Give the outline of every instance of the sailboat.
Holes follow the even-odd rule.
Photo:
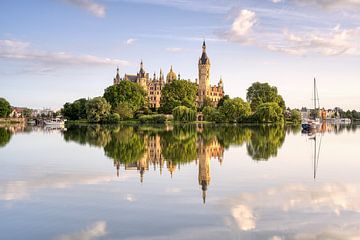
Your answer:
[[[314,130],[320,128],[321,124],[321,122],[320,118],[317,117],[317,111],[319,111],[320,107],[320,105],[318,93],[316,84],[316,80],[314,77],[314,88],[313,92],[314,96],[314,110],[312,118],[309,117],[308,119],[304,119],[302,123],[302,129],[305,131],[309,131]]]

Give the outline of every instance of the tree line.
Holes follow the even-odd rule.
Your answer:
[[[175,121],[187,122],[196,121],[197,112],[202,112],[205,121],[216,122],[228,122],[235,123],[252,122],[267,123],[284,122],[286,106],[282,97],[278,92],[277,88],[266,83],[261,83],[257,82],[251,85],[247,90],[246,101],[240,98],[230,98],[227,94],[222,98],[216,106],[210,99],[206,99],[205,103],[199,108],[196,103],[197,95],[197,84],[184,80],[174,80],[171,84],[167,84],[162,90],[160,109],[154,109],[148,108],[147,92],[138,84],[128,81],[122,81],[118,84],[110,86],[105,89],[103,96],[90,99],[79,99],[71,103],[66,103],[62,110],[63,115],[70,120],[87,120],[88,122],[105,123],[115,123],[120,121],[136,119],[142,122],[159,123],[169,120],[167,116],[172,115]],[[301,121],[300,111],[294,110],[287,115],[287,120],[294,122]]]

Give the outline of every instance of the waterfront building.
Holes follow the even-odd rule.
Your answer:
[[[160,108],[161,102],[161,92],[165,85],[168,84],[177,79],[180,79],[180,74],[177,75],[174,71],[172,65],[166,77],[166,83],[165,81],[163,73],[160,68],[160,73],[158,79],[155,72],[152,79],[149,77],[149,73],[145,71],[143,61],[141,61],[140,65],[140,69],[137,74],[125,74],[123,78],[121,78],[119,72],[119,68],[117,68],[117,72],[115,77],[113,80],[113,85],[118,84],[122,81],[130,81],[138,84],[144,88],[147,93],[148,103],[149,108],[156,109]],[[210,59],[207,54],[206,49],[206,44],[204,40],[202,47],[202,54],[198,62],[198,79],[195,80],[198,89],[196,102],[198,107],[202,106],[206,103],[216,106],[220,100],[224,95],[223,81],[221,77],[217,85],[211,85],[210,82]]]

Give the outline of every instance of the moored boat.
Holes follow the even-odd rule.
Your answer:
[[[308,131],[315,130],[320,128],[322,124],[322,120],[316,116],[317,114],[317,112],[320,108],[320,106],[318,94],[316,83],[316,79],[314,77],[314,94],[314,112],[312,113],[313,117],[312,119],[303,119],[302,126],[303,131]]]
[[[56,118],[54,119],[48,120],[44,120],[44,124],[46,125],[53,126],[62,126],[64,125],[66,120],[60,119],[61,118]]]

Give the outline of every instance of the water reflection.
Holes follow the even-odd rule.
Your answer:
[[[159,126],[127,126],[105,127],[97,125],[78,126],[74,125],[68,127],[67,131],[63,132],[65,141],[73,141],[83,145],[84,144],[103,148],[106,156],[113,160],[116,171],[116,175],[119,176],[121,167],[126,171],[137,170],[140,175],[140,181],[143,182],[145,173],[151,168],[158,170],[161,175],[165,167],[172,177],[176,169],[180,169],[181,165],[188,164],[195,161],[198,167],[198,182],[201,188],[203,201],[205,204],[206,198],[206,192],[211,180],[210,167],[210,163],[211,159],[215,159],[221,164],[223,160],[224,149],[234,146],[239,146],[246,144],[248,154],[254,161],[267,160],[277,155],[278,150],[282,145],[285,139],[286,131],[292,131],[290,127],[286,128],[282,125],[244,126],[227,125],[221,127],[214,125],[192,125]]]
[[[0,148],[3,147],[8,144],[11,138],[12,134],[10,131],[10,130],[4,128],[0,128]]]
[[[35,239],[182,239],[186,236],[208,239],[354,239],[359,235],[360,190],[357,170],[358,162],[355,158],[359,153],[356,143],[359,137],[353,133],[358,127],[325,126],[315,136],[300,135],[300,127],[267,125],[259,126],[211,125],[190,125],[148,126],[142,125],[130,126],[71,125],[64,129],[25,128],[21,130],[0,129],[1,165],[4,170],[1,181],[0,193],[1,213],[4,218],[5,239],[10,239],[11,234],[19,234],[13,239],[22,239],[32,231],[43,232],[42,226],[48,222],[62,222],[49,230],[48,235],[38,235]],[[27,222],[38,220],[38,225],[26,231]],[[320,177],[314,181],[319,162],[322,157]],[[34,130],[32,134],[15,134]],[[17,231],[17,226],[21,226],[23,231]],[[55,148],[60,154],[54,154]],[[341,136],[334,135],[343,132]]]

